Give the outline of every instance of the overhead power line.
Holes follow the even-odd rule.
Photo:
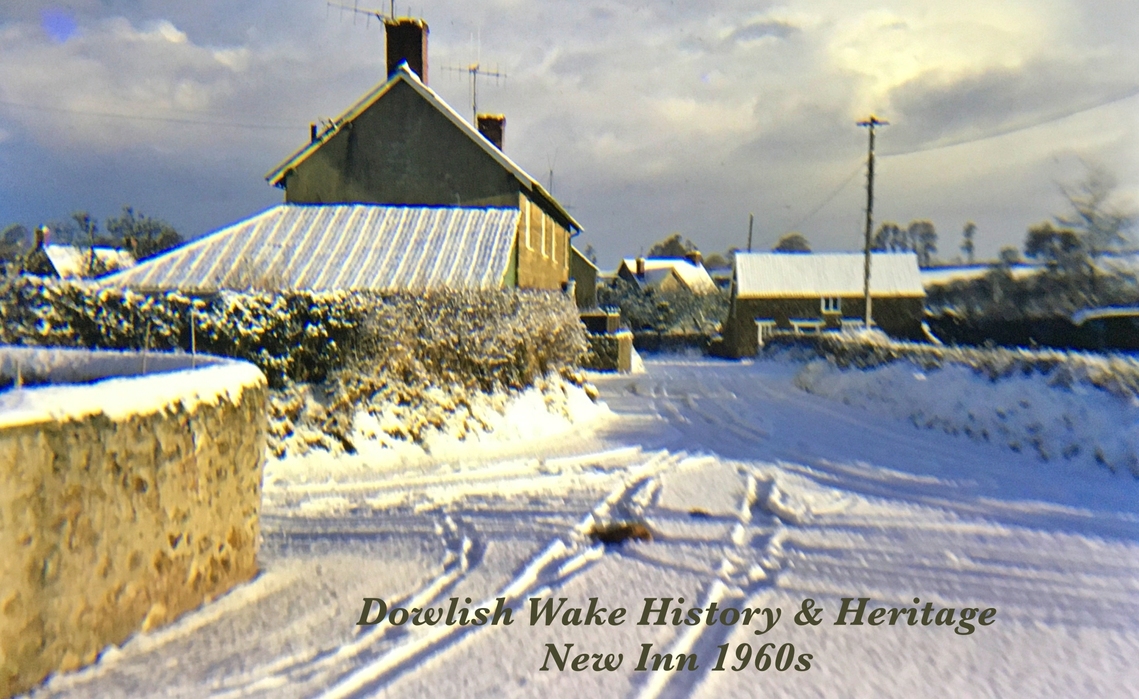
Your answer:
[[[801,218],[788,228],[788,232],[796,230],[804,223],[815,215],[834,199],[838,194],[844,190],[857,175],[863,171],[863,163],[859,162],[858,166],[822,201],[808,213]]]
[[[0,100],[0,106],[33,111],[64,114],[100,118],[107,118],[134,121],[153,122],[249,129],[260,130],[290,130],[303,129],[304,125],[238,122],[207,119],[195,119],[183,117],[170,117],[126,114],[118,113],[45,106],[11,102]]]
[[[936,143],[904,151],[882,153],[877,157],[895,157],[944,149],[975,143],[1029,130],[1067,119],[1074,116],[1099,109],[1139,96],[1139,87],[1135,87],[1125,93],[1111,97],[1105,100],[1089,106],[1076,108],[1055,116],[1051,116],[1029,124],[1006,127],[987,134],[959,139],[944,143]]]
[[[937,143],[909,150],[876,154],[878,158],[897,157],[949,148],[988,140],[1036,128],[1121,102],[1139,96],[1139,86],[1121,95],[1114,96],[1091,106],[1082,107],[1026,125],[1010,127],[979,136],[960,139],[945,143]],[[789,231],[796,230],[834,200],[854,179],[864,169],[865,163],[861,161],[836,188],[816,206],[786,229]]]

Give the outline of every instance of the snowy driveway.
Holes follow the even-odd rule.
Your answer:
[[[1128,477],[1052,464],[850,408],[803,392],[792,385],[794,365],[771,362],[744,364],[677,360],[649,361],[647,374],[596,379],[614,415],[570,434],[437,460],[410,460],[348,475],[275,478],[265,483],[263,573],[258,579],[159,632],[137,636],[88,670],[54,679],[34,697],[770,697],[1139,697],[1139,485]],[[462,608],[511,608],[512,624],[391,624],[359,625],[365,598],[383,599],[389,609]],[[586,536],[591,525],[615,520],[643,520],[654,539],[605,547]],[[532,624],[532,598],[584,609]],[[844,597],[852,610],[865,598],[863,625],[835,625]],[[658,611],[669,597],[669,614],[643,613],[647,603]],[[982,627],[977,615],[988,607],[997,610]],[[608,623],[617,608],[627,612],[619,625]],[[605,614],[586,615],[592,597]],[[816,626],[799,613],[819,609]]]

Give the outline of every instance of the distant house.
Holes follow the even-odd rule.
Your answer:
[[[512,211],[515,225],[511,252],[512,285],[527,289],[564,289],[570,280],[570,240],[582,227],[551,194],[503,152],[505,118],[499,115],[479,115],[477,130],[427,86],[427,25],[420,20],[400,19],[386,21],[388,77],[323,129],[312,128],[310,141],[265,176],[272,185],[285,189],[285,202],[291,205],[344,204],[371,204],[412,207],[443,207],[456,210]]]
[[[651,289],[663,291],[685,291],[695,294],[705,294],[717,292],[717,286],[700,261],[697,253],[689,258],[628,258],[623,260],[617,271],[617,276],[644,289]]]
[[[44,229],[36,230],[35,245],[24,260],[24,268],[30,274],[68,279],[94,278],[132,267],[137,263],[129,251],[111,247],[96,247],[55,244],[46,244]]]
[[[85,247],[70,245],[57,245],[53,244],[42,247],[57,276],[66,279],[87,278],[100,276],[133,267],[137,263],[129,251],[111,247]],[[94,264],[92,264],[92,255],[94,255]]]
[[[862,253],[829,253],[797,254],[737,252],[735,256],[730,311],[723,330],[724,348],[731,357],[752,356],[758,351],[760,335],[766,329],[812,331],[841,328],[845,324],[863,322],[865,315],[864,292],[864,258]],[[921,325],[925,295],[916,255],[912,253],[876,253],[872,255],[870,285],[872,318],[875,325],[891,335],[916,339],[922,337]]]
[[[364,204],[281,204],[105,279],[104,284],[149,290],[172,289],[209,292],[223,289],[285,291],[485,289],[517,286],[517,269],[514,254],[519,213],[515,208],[396,206]]]

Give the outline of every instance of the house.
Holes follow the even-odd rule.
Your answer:
[[[703,266],[698,253],[693,253],[687,258],[628,258],[623,260],[617,271],[617,276],[644,289],[653,289],[666,292],[685,291],[695,294],[715,293],[718,287]]]
[[[724,349],[729,356],[750,356],[757,353],[763,332],[777,329],[804,331],[841,328],[846,324],[861,324],[865,318],[864,253],[823,253],[801,254],[736,252],[733,270],[732,295],[728,318],[723,327]],[[876,326],[893,336],[920,339],[923,335],[921,326],[925,295],[916,255],[912,253],[876,253],[872,255],[870,282],[872,320]]]
[[[111,247],[83,247],[71,245],[52,245],[44,245],[44,251],[58,276],[65,279],[86,278],[100,276],[132,267],[137,263],[129,251]],[[95,259],[92,265],[92,254]]]
[[[581,231],[581,226],[554,197],[503,152],[505,120],[501,115],[479,115],[476,129],[427,86],[427,24],[417,19],[386,20],[388,76],[325,128],[312,127],[309,142],[265,176],[271,184],[284,189],[287,205],[363,204],[460,209],[512,210],[515,223],[511,284],[524,289],[566,289],[570,278],[570,239]]]
[[[146,261],[129,270],[106,278],[104,284],[149,290],[170,289],[205,292],[224,289],[281,291],[292,290],[331,291],[343,290],[372,291],[456,289],[480,289],[517,286],[515,248],[519,209],[504,207],[460,207],[390,206],[370,204],[282,204]]]
[[[34,248],[29,252],[25,261],[25,269],[31,274],[69,279],[76,279],[97,277],[132,267],[137,263],[129,251],[111,247],[95,246],[81,246],[46,243],[46,228],[36,229]]]

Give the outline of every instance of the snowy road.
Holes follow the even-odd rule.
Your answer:
[[[55,678],[31,697],[579,697],[1118,697],[1139,696],[1139,486],[1129,477],[1054,463],[930,431],[807,394],[791,384],[795,365],[772,362],[741,364],[677,360],[649,361],[647,374],[596,379],[613,416],[570,434],[437,460],[394,463],[330,480],[319,473],[266,480],[262,576],[161,631],[136,637],[86,671]],[[513,611],[513,624],[358,625],[365,597],[383,599],[391,608],[494,607],[498,598]],[[570,606],[628,610],[621,625],[531,624],[531,598],[563,599]],[[903,611],[895,625],[835,625],[843,599],[869,598],[865,609],[913,608],[914,626]],[[644,520],[654,539],[607,547],[586,535],[595,521]],[[639,624],[647,598],[672,598],[671,607],[700,608],[698,625]],[[756,668],[756,656],[768,642],[768,655],[809,656],[810,669]],[[771,630],[758,610],[747,625],[705,612],[714,601],[719,609],[779,610]],[[651,670],[653,653],[687,656],[684,670]],[[961,626],[964,608],[996,609],[989,625]],[[807,600],[821,611],[818,625],[795,623]],[[609,654],[623,657],[616,671],[593,669]],[[644,644],[652,644],[646,671],[637,671]],[[577,654],[588,654],[585,670],[572,669]]]

